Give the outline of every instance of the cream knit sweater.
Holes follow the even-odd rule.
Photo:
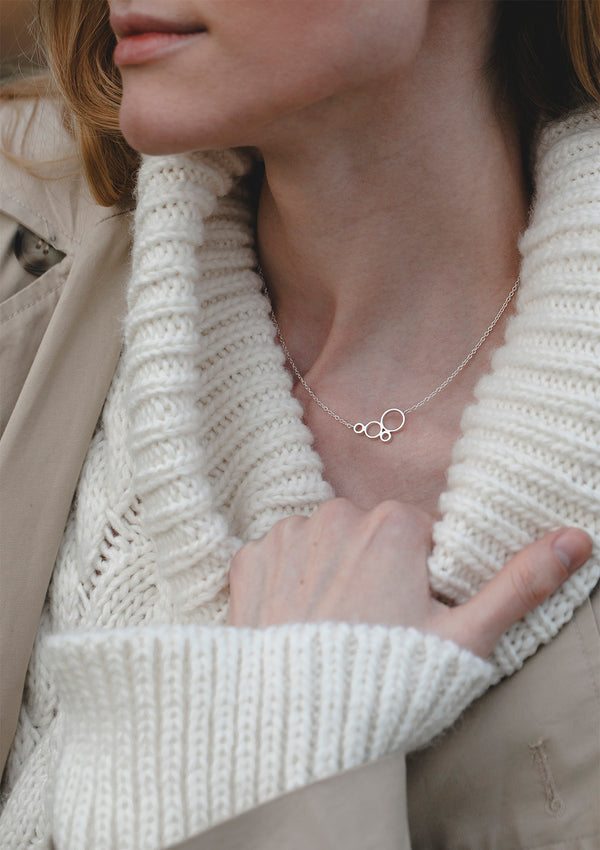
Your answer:
[[[254,267],[251,215],[237,181],[250,163],[236,151],[146,159],[140,175],[125,349],[82,473],[32,657],[20,721],[5,780],[7,797],[0,825],[2,848],[47,847],[51,834],[57,848],[159,848],[294,787],[398,748],[406,751],[427,743],[492,682],[516,669],[559,630],[600,578],[598,554],[545,605],[505,635],[490,665],[449,643],[411,630],[341,624],[299,624],[258,631],[225,628],[228,564],[241,542],[261,536],[281,517],[309,513],[331,495],[295,401]],[[581,113],[545,131],[540,147],[535,212],[523,242],[522,288],[504,346],[495,354],[493,373],[478,383],[477,403],[464,413],[464,435],[456,448],[430,566],[434,586],[454,599],[468,598],[515,551],[547,529],[566,523],[584,526],[600,542],[600,118]]]

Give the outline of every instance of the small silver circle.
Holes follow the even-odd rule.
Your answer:
[[[364,432],[366,436],[370,439],[376,439],[381,438],[383,427],[381,421],[373,420],[368,422],[364,428]],[[369,433],[369,428],[374,425],[377,429],[376,433]]]
[[[406,418],[404,411],[396,408],[390,408],[383,413],[380,420],[381,424],[382,430],[386,431],[391,434],[400,430],[404,427]],[[389,428],[386,426],[384,424],[385,417],[391,413],[395,413],[400,414],[401,420],[400,424],[395,427]]]

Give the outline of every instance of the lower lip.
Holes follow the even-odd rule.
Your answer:
[[[120,67],[124,66],[141,64],[152,60],[174,51],[197,38],[206,35],[205,31],[190,33],[168,33],[156,32],[124,37],[117,44],[113,56],[115,64]]]

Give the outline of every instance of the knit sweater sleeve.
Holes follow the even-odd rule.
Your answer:
[[[423,745],[453,722],[468,703],[488,687],[493,675],[491,665],[448,641],[410,629],[336,623],[286,625],[259,630],[224,627],[175,626],[91,632],[52,637],[46,648],[61,696],[63,739],[53,797],[54,839],[57,850],[83,847],[154,848],[166,846],[290,790],[396,750],[408,751]]]

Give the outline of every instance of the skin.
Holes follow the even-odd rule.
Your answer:
[[[390,406],[409,406],[435,388],[464,357],[493,318],[518,273],[518,236],[525,226],[528,206],[517,134],[508,110],[497,102],[485,68],[492,30],[493,3],[467,0],[172,0],[167,13],[175,28],[207,28],[180,48],[153,61],[123,67],[122,129],[132,146],[152,154],[234,145],[256,146],[265,160],[265,175],[257,219],[259,253],[283,334],[305,379],[330,406],[348,419],[366,421]],[[357,437],[327,416],[296,386],[328,479],[341,497],[308,519],[283,520],[261,541],[243,547],[232,565],[230,623],[254,625],[301,619],[348,619],[417,625],[455,639],[485,655],[504,629],[548,595],[590,552],[590,540],[583,532],[570,531],[556,551],[556,533],[523,551],[475,603],[450,610],[429,596],[426,567],[430,532],[462,412],[504,331],[502,322],[472,364],[435,400],[408,418],[405,430],[389,446]],[[117,33],[122,15],[133,12],[165,17],[164,5],[156,0],[110,0]],[[402,600],[390,608],[398,587],[403,586]]]
[[[169,19],[178,28],[206,27],[208,35],[157,62],[123,69],[124,90],[120,124],[129,141],[139,149],[152,154],[246,144],[262,146],[269,136],[275,144],[293,132],[297,116],[318,126],[323,103],[344,93],[347,99],[368,80],[374,81],[398,63],[399,56],[407,63],[417,49],[427,10],[422,0],[411,0],[398,4],[383,0],[302,0],[295,2],[276,0],[173,0],[166,9],[161,0],[110,0],[112,20],[125,13],[141,13]],[[385,36],[385,58],[381,53],[383,32]]]
[[[297,517],[278,522],[264,539],[244,546],[232,562],[230,574],[231,594],[229,624],[259,627],[293,621],[340,621],[412,626],[451,640],[486,658],[506,629],[542,602],[589,556],[589,539],[579,531],[559,530],[519,552],[482,591],[461,606],[452,608],[431,597],[425,564],[430,548],[431,521],[424,512],[394,501],[386,501],[366,513],[342,498],[326,502],[311,518]]]
[[[522,182],[520,151],[511,121],[501,120],[482,69],[488,55],[491,4],[484,2],[321,0],[283,3],[278,0],[177,0],[168,13],[180,24],[205,23],[209,33],[160,61],[122,69],[124,88],[121,124],[132,145],[150,153],[239,144],[259,147],[267,171],[258,214],[259,251],[284,336],[303,375],[330,407],[352,421],[369,421],[389,406],[409,406],[440,384],[472,347],[495,314],[518,273],[518,235],[525,227],[528,202]],[[444,393],[443,402],[432,404],[412,416],[403,435],[388,446],[360,440],[328,418],[296,388],[328,478],[337,492],[368,510],[385,498],[402,499],[435,515],[463,410],[480,375],[489,368],[490,344]],[[159,15],[161,4],[144,0],[112,0],[115,15],[131,9]],[[491,342],[501,340],[503,326],[499,326]]]

